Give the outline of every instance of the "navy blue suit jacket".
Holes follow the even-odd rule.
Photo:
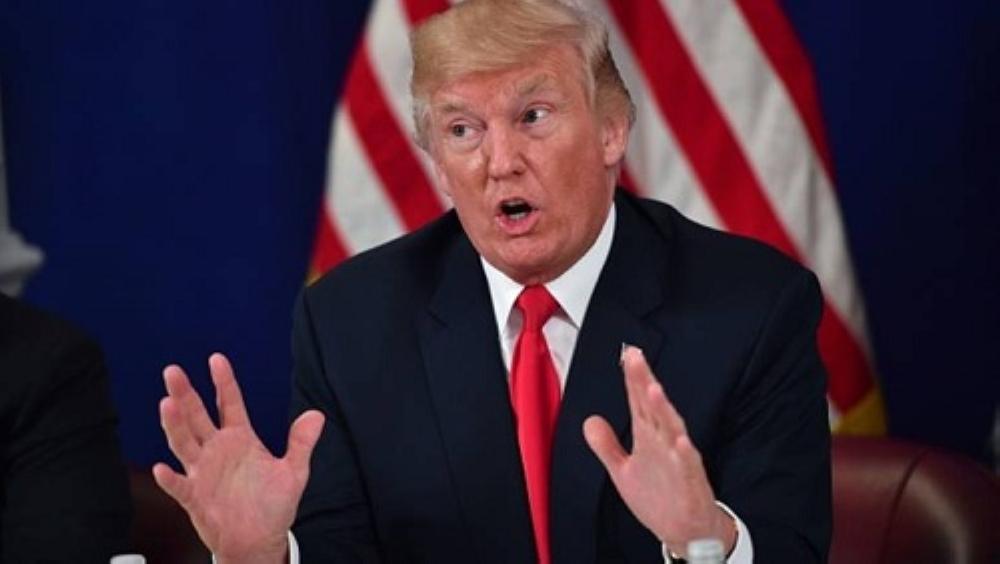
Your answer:
[[[701,451],[715,494],[741,517],[750,529],[758,562],[825,562],[831,528],[829,446],[824,372],[814,340],[822,303],[814,275],[767,246],[698,226],[667,205],[616,194],[617,221],[611,252],[600,276],[579,335],[560,410],[554,446],[551,492],[552,553],[554,563],[662,562],[659,541],[632,517],[582,437],[582,421],[592,413],[606,416],[626,445],[630,444],[629,413],[618,359],[622,342],[640,346]],[[329,419],[312,458],[311,473],[294,528],[305,562],[527,563],[534,561],[534,544],[505,372],[487,284],[477,255],[452,211],[423,229],[347,261],[304,292],[295,314],[293,416],[310,407],[322,410]]]

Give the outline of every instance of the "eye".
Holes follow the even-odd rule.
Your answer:
[[[471,123],[464,119],[459,119],[445,125],[442,132],[443,138],[447,142],[449,147],[463,151],[473,148],[477,146],[482,137],[482,127],[476,123]]]
[[[527,109],[522,118],[523,123],[533,124],[545,118],[550,113],[548,109],[537,107]]]

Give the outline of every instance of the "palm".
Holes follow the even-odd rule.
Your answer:
[[[639,521],[652,530],[661,532],[664,542],[672,547],[683,547],[689,539],[705,535],[698,533],[710,530],[715,512],[714,498],[703,473],[688,469],[676,453],[681,447],[676,444],[668,444],[667,439],[639,430],[638,434],[633,434],[634,444],[631,455],[627,457],[612,477],[620,496]]]
[[[197,504],[189,503],[192,521],[207,545],[215,547],[222,553],[244,553],[252,547],[242,546],[249,540],[265,538],[269,532],[286,530],[294,517],[294,507],[288,507],[287,500],[299,498],[303,487],[283,462],[274,458],[259,442],[253,434],[244,429],[223,429],[203,445],[203,453],[195,463],[186,468],[191,487],[191,499],[198,500]]]
[[[265,448],[252,429],[230,367],[224,357],[215,354],[210,361],[218,398],[221,425],[217,428],[208,416],[200,400],[179,368],[169,367],[165,372],[168,394],[161,404],[161,415],[170,446],[184,467],[185,475],[178,474],[162,463],[153,468],[158,483],[185,508],[203,541],[221,559],[244,561],[251,555],[262,560],[278,558],[285,551],[285,533],[293,522],[297,506],[308,477],[308,459],[322,426],[322,416],[316,412],[305,413],[293,424],[289,437],[289,450],[284,458],[276,458]]]
[[[629,349],[623,359],[632,423],[633,450],[626,454],[606,420],[596,416],[587,419],[584,430],[587,441],[606,468],[621,498],[640,522],[654,533],[671,549],[681,553],[689,541],[704,537],[718,537],[727,545],[732,545],[734,529],[726,522],[729,518],[717,507],[698,452],[690,441],[682,419],[667,399],[638,349]]]

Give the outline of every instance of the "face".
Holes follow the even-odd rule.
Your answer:
[[[616,168],[625,150],[626,120],[603,117],[591,106],[583,83],[581,63],[574,51],[561,47],[550,50],[531,63],[512,70],[466,75],[437,89],[431,96],[428,127],[430,150],[443,188],[451,198],[464,229],[477,251],[491,264],[521,284],[539,284],[553,280],[575,263],[593,244],[607,216],[613,196]]]

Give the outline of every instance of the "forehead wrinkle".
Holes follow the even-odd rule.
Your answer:
[[[434,106],[435,113],[442,114],[464,113],[468,113],[470,107],[465,103],[460,101],[448,100]]]
[[[554,78],[550,72],[544,72],[527,78],[514,85],[514,94],[519,97],[526,97],[537,93],[542,90],[544,90],[554,82]]]
[[[555,75],[550,71],[544,71],[519,79],[506,81],[495,90],[496,94],[508,94],[507,103],[519,101],[542,92],[552,92],[562,97],[566,96],[558,87],[558,82]],[[460,93],[448,93],[440,97],[445,98],[432,106],[432,111],[434,115],[470,114],[475,113],[475,104],[469,101]],[[489,83],[498,79],[483,78],[481,79],[483,83]]]

